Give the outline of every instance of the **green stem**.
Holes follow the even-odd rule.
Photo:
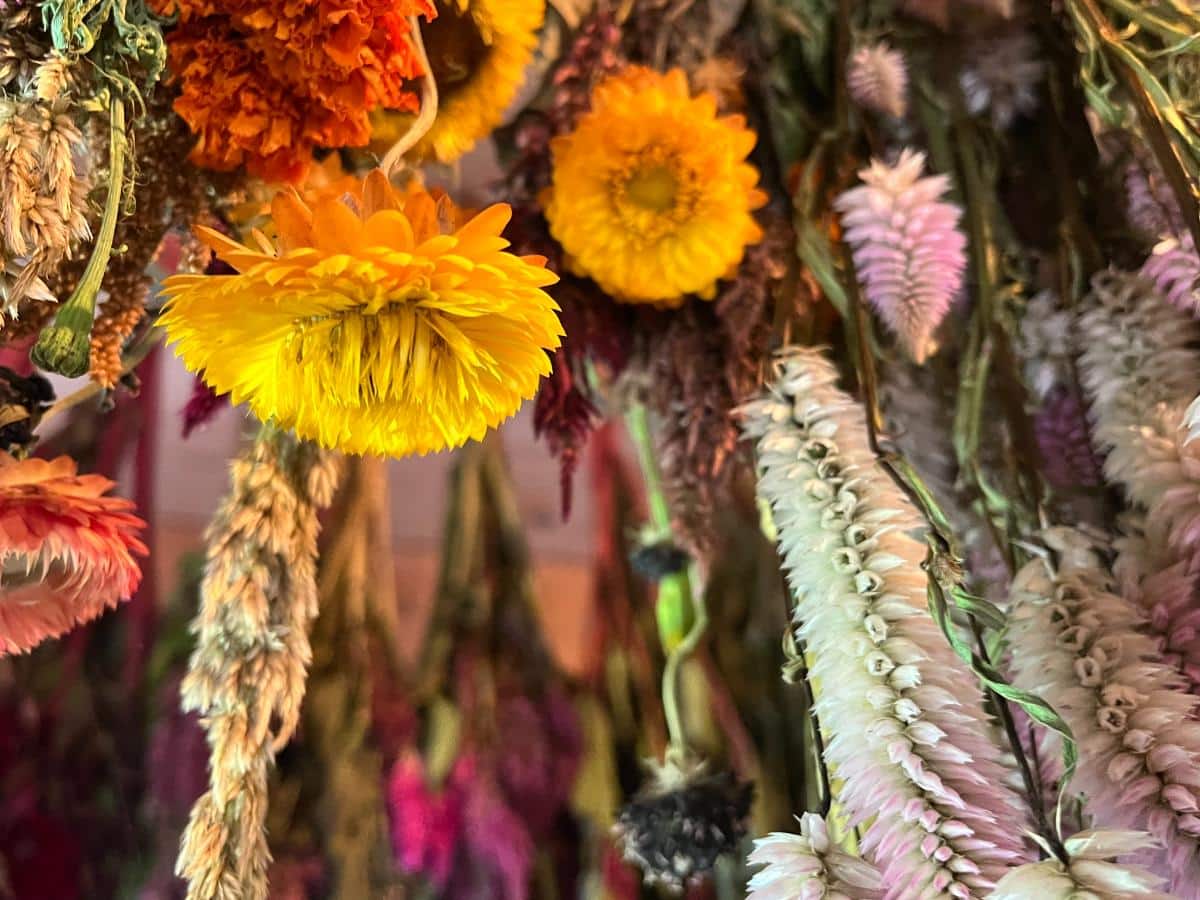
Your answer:
[[[662,681],[662,699],[669,738],[668,759],[683,760],[687,755],[687,742],[681,713],[679,672],[683,663],[695,650],[707,630],[708,618],[704,595],[705,582],[697,562],[689,564],[686,580],[686,592],[691,604],[691,627],[677,645],[668,650]],[[635,401],[626,412],[627,428],[635,446],[644,481],[654,540],[669,540],[672,535],[670,507],[664,492],[655,456],[647,411],[644,404]]]
[[[635,401],[626,412],[626,422],[628,430],[636,448],[639,464],[644,478],[651,522],[658,538],[667,538],[672,530],[670,508],[662,487],[662,483],[656,460],[650,432],[649,419],[645,404]]]
[[[71,296],[59,310],[52,325],[43,330],[31,354],[32,361],[41,368],[72,378],[82,376],[89,369],[90,339],[97,298],[110,257],[124,192],[124,177],[127,147],[126,136],[126,114],[124,100],[114,97],[110,102],[110,185],[100,226],[91,255],[78,284]]]

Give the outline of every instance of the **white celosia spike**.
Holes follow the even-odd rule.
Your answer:
[[[1164,880],[1140,866],[1113,862],[1114,857],[1129,855],[1152,847],[1153,843],[1146,833],[1137,831],[1093,831],[1079,832],[1064,842],[1069,859],[1066,864],[1054,858],[1021,866],[1008,873],[989,896],[989,900],[1143,900],[1176,900],[1175,896],[1158,891]]]
[[[962,285],[966,262],[966,238],[958,231],[961,209],[940,199],[950,186],[945,175],[922,177],[926,160],[923,154],[905,148],[894,167],[876,159],[858,174],[864,183],[841,194],[833,204],[840,215],[846,242],[851,248],[856,271],[865,298],[915,361],[921,364],[935,350],[934,335]]]
[[[1170,877],[1172,889],[1186,900],[1200,899],[1200,724],[1194,720],[1198,699],[1187,693],[1176,669],[1160,659],[1153,641],[1140,632],[1144,621],[1135,606],[1110,591],[1109,578],[1095,544],[1076,530],[1048,529],[1043,536],[1057,555],[1057,570],[1042,558],[1026,564],[1014,579],[1008,635],[1015,686],[1037,693],[1055,707],[1072,728],[1081,754],[1071,787],[1085,798],[1085,811],[1098,826],[1148,829],[1162,849],[1138,855],[1153,872]]]
[[[1088,396],[1096,440],[1107,453],[1103,468],[1108,479],[1123,486],[1131,499],[1145,509],[1150,520],[1160,523],[1167,531],[1172,546],[1182,557],[1196,562],[1200,541],[1200,443],[1188,443],[1187,411],[1200,390],[1200,325],[1168,304],[1149,282],[1135,275],[1111,271],[1097,274],[1078,326],[1081,380]]]
[[[961,72],[960,81],[968,111],[975,115],[987,112],[996,128],[1004,131],[1020,116],[1029,114],[1037,108],[1039,84],[1044,74],[1045,63],[1037,57],[1038,43],[1031,33],[1019,30],[986,37],[973,42],[968,55],[968,62]]]
[[[1070,383],[1074,356],[1073,337],[1074,320],[1070,313],[1062,307],[1057,294],[1044,289],[1029,299],[1021,318],[1019,337],[1021,356],[1024,366],[1026,383],[1036,401],[1044,401],[1060,385]]]
[[[853,100],[863,108],[902,119],[907,111],[908,72],[903,55],[883,42],[860,47],[852,54],[848,62],[846,87]]]
[[[752,876],[748,884],[747,900],[874,900],[883,896],[881,876],[877,869],[859,858],[845,853],[830,841],[826,822],[821,816],[806,812],[799,818],[800,834],[773,833],[755,840],[755,848],[747,858],[750,865],[763,867]]]
[[[836,386],[836,370],[818,350],[791,349],[775,363],[775,380],[764,397],[743,407],[743,432],[757,441],[758,495],[771,505],[785,571],[796,600],[794,617],[810,657],[812,677],[818,687],[817,714],[830,735],[825,756],[840,782],[839,800],[857,827],[869,822],[862,845],[864,854],[881,869],[885,897],[891,900],[981,897],[1010,865],[1028,858],[1021,834],[1027,812],[1008,782],[1009,774],[983,709],[977,680],[952,652],[927,610],[923,544],[915,536],[926,526],[912,505],[881,469],[869,446],[862,408]]]

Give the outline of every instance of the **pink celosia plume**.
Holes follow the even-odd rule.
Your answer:
[[[907,110],[908,73],[903,55],[883,42],[861,47],[852,54],[848,62],[846,87],[854,101],[863,108],[902,119]]]
[[[1163,847],[1142,857],[1153,872],[1170,877],[1172,889],[1184,900],[1200,898],[1200,724],[1195,721],[1198,699],[1187,693],[1177,671],[1158,657],[1152,640],[1139,632],[1144,624],[1135,605],[1114,594],[1099,551],[1087,537],[1070,529],[1048,529],[1043,536],[1057,563],[1038,558],[1026,565],[1014,580],[1009,635],[1015,685],[1036,692],[1053,705],[1070,725],[1081,751],[1072,789],[1083,796],[1087,813],[1099,827],[1146,828]]]
[[[58,636],[75,626],[91,620],[134,594],[142,575],[133,555],[146,555],[147,549],[138,537],[145,523],[132,513],[132,502],[107,495],[114,483],[98,475],[78,475],[74,461],[64,456],[51,461],[39,459],[17,460],[0,451],[0,656],[27,651],[47,638]]]
[[[1194,316],[1200,316],[1200,257],[1197,253],[1190,236],[1185,235],[1180,238],[1169,237],[1157,244],[1142,266],[1141,275],[1153,284],[1161,294],[1177,308]]]
[[[934,351],[934,332],[947,313],[962,284],[966,262],[964,237],[957,229],[962,210],[940,200],[950,184],[945,176],[922,177],[926,157],[907,148],[893,167],[877,159],[859,174],[864,184],[844,192],[835,202],[866,299],[916,362],[922,362]]]
[[[790,350],[777,364],[769,393],[744,408],[744,432],[757,441],[758,493],[772,508],[785,570],[795,598],[794,620],[808,651],[821,725],[830,735],[825,756],[840,782],[839,799],[854,825],[866,828],[861,850],[881,871],[884,896],[890,900],[981,896],[1010,866],[1028,857],[1022,836],[1025,815],[982,709],[983,699],[976,679],[955,656],[926,609],[925,547],[915,536],[924,526],[912,505],[877,464],[868,442],[862,407],[836,387],[837,372],[818,350]]]

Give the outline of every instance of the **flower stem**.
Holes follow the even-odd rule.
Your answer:
[[[680,708],[679,673],[682,664],[698,646],[707,629],[708,619],[704,593],[706,581],[698,563],[693,560],[687,570],[685,593],[691,605],[690,628],[674,646],[668,647],[662,682],[662,697],[669,738],[666,759],[680,761],[687,757],[687,741]],[[626,412],[627,427],[635,446],[644,481],[655,539],[669,539],[672,534],[670,508],[664,492],[654,452],[647,412],[644,404],[635,401]]]
[[[78,284],[71,296],[59,310],[52,325],[43,330],[31,353],[32,360],[40,368],[73,378],[84,375],[89,369],[90,339],[97,298],[110,257],[124,191],[124,175],[127,149],[126,132],[126,114],[124,100],[114,96],[110,101],[110,185],[98,234],[90,257]]]

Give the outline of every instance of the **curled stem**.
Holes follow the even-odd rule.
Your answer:
[[[380,163],[380,167],[389,178],[402,167],[404,155],[425,136],[432,126],[438,112],[439,98],[437,85],[428,58],[417,17],[412,15],[409,20],[415,52],[422,72],[420,111],[408,129],[387,152]]]

